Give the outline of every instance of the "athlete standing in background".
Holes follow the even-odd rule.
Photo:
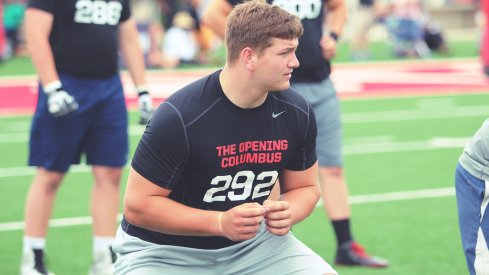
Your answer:
[[[255,0],[237,6],[229,17],[226,37],[227,61],[223,69],[192,83],[178,91],[159,107],[146,129],[133,158],[124,200],[124,218],[118,231],[114,247],[117,254],[116,274],[202,274],[264,275],[275,274],[337,274],[322,258],[294,237],[290,230],[291,226],[306,218],[314,208],[320,195],[317,179],[317,160],[315,151],[316,123],[310,106],[302,96],[289,88],[291,74],[299,65],[295,52],[302,30],[299,18],[277,7]],[[279,176],[283,194],[280,201],[266,200]]]
[[[472,275],[479,275],[488,274],[489,270],[489,162],[489,119],[486,119],[478,130],[466,145],[462,154],[459,159],[458,165],[456,169],[455,183],[459,223],[463,248],[469,272]]]
[[[342,32],[347,16],[347,8],[344,0],[332,0],[328,1],[314,0],[268,0],[267,2],[278,6],[298,16],[304,27],[304,35],[300,38],[297,52],[297,56],[301,64],[299,68],[295,69],[291,81],[292,87],[299,91],[311,104],[317,119],[317,153],[319,165],[319,178],[321,185],[324,208],[332,223],[336,236],[338,246],[335,260],[336,264],[375,267],[388,267],[388,262],[386,260],[368,255],[360,244],[354,241],[350,227],[351,210],[348,201],[348,191],[343,171],[342,140],[342,130],[340,110],[340,104],[333,84],[329,77],[331,70],[330,60],[335,56],[338,39]],[[225,30],[225,19],[235,5],[243,0],[212,0],[203,16],[203,23],[207,25],[223,38]],[[328,19],[325,14],[327,9]]]
[[[480,0],[480,4],[484,18],[484,23],[482,37],[482,41],[480,45],[481,48],[480,53],[483,67],[483,71],[486,76],[489,77],[489,1],[485,0]]]
[[[135,23],[130,17],[129,0],[91,0],[29,0],[25,24],[27,45],[40,79],[38,101],[31,128],[29,165],[38,167],[27,197],[25,208],[25,226],[21,274],[50,274],[44,263],[46,235],[56,193],[70,165],[79,163],[82,154],[86,155],[87,164],[91,165],[95,183],[92,191],[91,210],[93,221],[93,261],[89,274],[111,274],[113,266],[110,247],[115,233],[116,217],[119,211],[119,191],[122,172],[128,155],[127,110],[118,65],[118,51],[119,47],[138,91],[141,123],[147,123],[153,112],[151,98],[145,86],[144,63]]]

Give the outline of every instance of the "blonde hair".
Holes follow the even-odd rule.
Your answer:
[[[239,57],[240,52],[246,47],[254,48],[259,53],[271,45],[271,38],[287,39],[290,40],[300,38],[303,32],[303,28],[299,18],[291,14],[277,6],[268,4],[263,0],[251,0],[235,6],[227,19],[227,24],[225,37],[225,41],[227,52],[227,62],[232,65]]]

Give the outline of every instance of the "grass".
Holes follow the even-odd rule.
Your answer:
[[[487,114],[477,114],[452,118],[446,118],[446,108],[437,108],[435,103],[430,111],[439,114],[433,118],[353,123],[345,121],[345,150],[356,144],[367,147],[376,145],[370,138],[388,136],[388,144],[398,146],[399,150],[390,152],[350,153],[345,155],[345,167],[351,196],[367,195],[453,187],[454,168],[462,147],[457,145],[440,148],[435,146],[422,150],[402,150],[404,142],[426,141],[436,137],[466,138],[473,134]],[[373,253],[388,258],[392,265],[385,270],[337,267],[339,273],[349,275],[372,274],[401,275],[413,273],[418,274],[467,274],[459,238],[455,198],[451,196],[436,197],[352,204],[352,225],[355,237]],[[0,223],[22,221],[25,195],[32,179],[32,174],[6,176],[7,169],[26,167],[27,150],[26,140],[30,117],[26,116],[0,117],[1,142],[0,149],[4,157],[0,159],[0,199],[5,206],[0,217]],[[56,274],[86,274],[91,258],[91,229],[89,225],[54,227],[49,229],[48,262]],[[409,110],[422,113],[428,111],[420,107],[420,102],[446,100],[453,102],[452,117],[459,107],[475,107],[489,104],[489,100],[486,94],[465,94],[430,97],[412,97],[341,101],[344,115],[355,114],[383,113],[394,110]],[[75,172],[68,175],[58,194],[53,219],[89,216],[88,202],[92,179],[89,172]],[[329,223],[322,209],[318,207],[310,217],[293,228],[295,235],[330,262],[334,256],[335,240]],[[22,242],[22,230],[9,230],[0,232],[0,263],[0,274],[17,274]],[[133,151],[141,133],[131,135],[131,151]],[[9,133],[19,136],[10,142],[4,141]],[[133,125],[137,122],[136,113],[131,113],[130,120]],[[123,182],[127,176],[126,169]]]
[[[457,107],[475,108],[489,105],[489,97],[485,94],[466,94],[461,90],[459,95],[421,96],[351,100],[341,101],[344,120],[345,152],[345,168],[351,199],[357,199],[365,196],[422,190],[433,190],[433,197],[363,203],[359,200],[352,204],[352,227],[355,238],[372,253],[389,259],[391,266],[385,270],[337,267],[341,275],[366,275],[373,274],[398,275],[413,274],[450,275],[467,274],[458,231],[455,197],[450,195],[435,197],[436,188],[449,189],[453,187],[453,174],[458,157],[462,151],[462,145],[456,142],[444,147],[437,146],[430,143],[433,139],[441,137],[457,140],[470,137],[488,115],[487,112],[465,115]],[[28,148],[27,138],[31,117],[27,116],[0,116],[0,199],[4,206],[0,215],[0,228],[4,228],[5,224],[22,221],[25,197],[33,176],[33,170],[26,167]],[[56,274],[86,274],[91,260],[91,227],[87,224],[49,228],[48,264]],[[88,199],[90,195],[92,180],[90,173],[73,171],[69,173],[59,191],[52,219],[89,216]],[[336,244],[331,226],[322,209],[318,207],[310,217],[293,228],[294,234],[329,262],[333,259]],[[0,274],[18,274],[23,234],[21,229],[8,230],[2,229],[0,233]],[[28,57],[17,57],[0,64],[0,76],[33,75],[35,71]],[[451,56],[435,55],[431,59],[453,57],[476,57],[477,47],[476,42],[450,42]],[[375,61],[394,59],[389,44],[381,42],[372,44],[372,55]],[[388,121],[380,120],[360,123],[348,122],[349,115],[366,115],[395,116]],[[358,145],[364,148],[377,148],[379,143],[397,149],[364,153],[356,153],[350,149]],[[349,47],[344,43],[340,45],[335,63],[349,63]],[[417,114],[421,118],[395,119],[396,111],[410,111]],[[131,136],[130,145],[133,153],[142,131],[140,126],[139,131]],[[137,113],[130,112],[130,124],[137,129]],[[422,149],[411,149],[411,143],[432,144]],[[428,112],[438,114],[427,118],[422,115]],[[450,106],[446,106],[438,102],[451,102]],[[124,173],[123,184],[127,176],[127,168]]]
[[[0,64],[0,76],[32,75],[36,73],[31,61],[29,57],[21,56],[6,61]],[[430,59],[439,59],[455,57],[475,57],[478,53],[478,43],[475,41],[450,41],[449,44],[450,52],[446,54],[434,53]],[[400,60],[392,54],[392,47],[388,41],[382,41],[380,42],[372,42],[370,47],[372,56],[371,61],[387,61]],[[338,48],[337,55],[334,60],[334,63],[342,63],[351,62],[350,55],[351,57],[350,50],[348,43],[342,41]],[[225,56],[225,52],[222,47],[211,54],[212,63],[204,66],[220,66],[223,64]],[[197,67],[203,67],[200,65],[185,65],[180,69],[191,69]]]

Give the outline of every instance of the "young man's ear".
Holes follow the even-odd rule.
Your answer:
[[[247,47],[243,49],[241,53],[241,58],[242,58],[247,70],[252,71],[254,70],[254,64],[255,52],[249,47]]]

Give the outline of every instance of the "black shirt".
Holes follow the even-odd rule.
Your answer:
[[[209,210],[225,211],[243,203],[252,202],[263,203],[267,198],[275,182],[283,169],[296,170],[304,170],[311,167],[316,161],[315,145],[316,131],[316,121],[309,105],[301,95],[290,89],[285,91],[269,93],[266,100],[261,106],[250,109],[242,109],[233,104],[224,94],[219,82],[220,70],[189,85],[174,94],[157,109],[153,118],[149,123],[139,143],[132,161],[132,167],[145,178],[161,187],[172,190],[168,198],[194,208]],[[221,237],[180,236],[159,233],[128,224],[124,219],[122,227],[127,233],[153,243],[208,249],[222,248],[234,244],[231,240]]]
[[[53,14],[54,18],[49,40],[53,52],[56,68],[60,72],[69,73],[76,76],[100,78],[109,76],[118,72],[118,24],[130,18],[129,0],[29,0],[28,7],[40,9],[49,13]]]
[[[325,0],[267,0],[267,2],[278,6],[299,17],[305,30],[299,41],[299,45],[296,52],[297,57],[300,63],[299,68],[295,69],[292,75],[291,82],[295,83],[300,82],[320,82],[329,77],[331,69],[330,62],[323,57],[320,42],[323,32]],[[244,0],[226,0],[233,6],[242,2]]]

